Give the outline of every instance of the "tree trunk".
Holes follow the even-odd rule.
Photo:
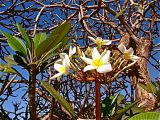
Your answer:
[[[136,93],[136,99],[140,101],[139,106],[140,107],[141,107],[146,111],[153,109],[155,105],[155,98],[153,94],[148,92],[149,91],[144,90],[138,83],[147,84],[145,83],[151,82],[150,77],[148,70],[147,64],[148,62],[148,57],[150,53],[151,41],[148,39],[141,39],[141,40],[137,46],[136,51],[137,55],[140,57],[140,61],[139,59],[137,63],[136,69],[135,69],[133,74],[134,74],[132,78],[133,78],[132,80],[135,85]]]
[[[30,73],[29,82],[29,105],[30,119],[32,120],[36,120],[37,118],[37,116],[36,109],[37,111],[36,107],[37,109],[36,104],[35,96],[36,84],[36,73],[34,67],[32,67],[29,72]]]
[[[129,73],[131,77],[131,81],[134,87],[135,87],[136,95],[136,100],[140,101],[139,106],[143,108],[146,111],[153,109],[155,107],[155,103],[156,101],[154,95],[143,89],[138,83],[147,84],[145,83],[151,82],[149,73],[147,65],[148,61],[148,58],[150,53],[151,41],[148,39],[140,39],[138,42],[137,46],[136,47],[136,43],[132,42],[132,41],[129,34],[125,32],[120,41],[121,44],[122,42],[125,46],[129,47],[133,47],[135,54],[141,58],[137,61],[137,62],[135,66],[131,67],[133,68],[133,71]]]

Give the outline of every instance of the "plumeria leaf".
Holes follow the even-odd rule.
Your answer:
[[[71,105],[57,92],[49,83],[42,81],[41,82],[41,83],[50,93],[55,99],[57,99],[58,102],[69,112],[74,119],[75,119],[76,116],[74,111]]]
[[[10,65],[6,64],[0,64],[0,71],[8,73],[11,73],[16,74],[17,73],[13,68],[12,69]]]
[[[4,59],[7,63],[13,65],[11,64],[17,65],[17,61],[16,63],[12,55],[9,55],[4,58]]]
[[[41,61],[40,59],[41,64],[45,62],[51,58],[55,58],[53,57],[57,55],[58,54],[54,51],[58,48],[59,48],[59,47],[62,43],[61,42],[58,44],[44,55],[41,59]]]
[[[16,63],[17,62],[20,66],[25,67],[27,67],[27,63],[25,63],[25,61],[21,56],[17,55],[13,55],[13,57]]]
[[[129,105],[117,112],[117,113],[113,118],[112,116],[112,120],[117,120],[118,119],[123,115],[130,109],[135,106],[138,102],[135,102]]]
[[[124,98],[124,95],[120,94],[119,93],[117,100],[117,104],[119,105]]]
[[[64,37],[62,41],[62,43],[61,48],[65,46],[66,46],[67,42],[69,41],[69,37]]]
[[[141,113],[134,116],[129,119],[130,120],[160,120],[160,113],[156,112],[148,112],[144,113]]]
[[[42,33],[37,33],[34,38],[33,40],[34,44],[34,48],[36,49],[38,45],[44,41],[45,39],[46,41],[46,33],[44,32]]]
[[[12,50],[19,53],[25,57],[27,54],[27,49],[25,45],[21,40],[16,37],[14,37],[11,35],[5,32],[1,31],[3,35],[7,38],[8,43]]]
[[[26,42],[27,47],[30,48],[31,48],[31,42],[29,37],[27,33],[23,27],[21,25],[17,24],[16,24],[19,31],[22,36]]]
[[[72,23],[68,22],[66,23],[65,23],[59,26],[53,30],[47,39],[40,43],[36,49],[35,50],[36,57],[39,58],[41,57],[41,55],[49,51],[50,50],[59,43],[65,38],[70,29],[71,24]]]
[[[157,92],[156,86],[150,82],[146,84],[147,85],[140,83],[139,84],[140,86],[148,92],[156,94]]]

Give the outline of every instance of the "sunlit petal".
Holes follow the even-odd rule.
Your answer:
[[[102,73],[106,73],[112,71],[112,67],[111,64],[106,64],[104,65],[103,65],[97,68],[97,72]]]
[[[131,60],[133,61],[137,61],[141,58],[135,55],[132,55]]]
[[[65,59],[66,53],[60,53],[60,57],[62,60]]]
[[[63,75],[62,73],[58,73],[56,74],[49,79],[54,79]]]
[[[81,57],[82,60],[88,64],[91,64],[92,63],[92,59],[84,57]]]
[[[107,52],[107,50],[105,49],[100,56],[100,60]]]
[[[84,68],[83,72],[84,71],[85,72],[89,70],[92,70],[98,68],[96,66],[88,65]]]
[[[70,61],[69,56],[65,53],[60,53],[60,57],[62,60],[63,65],[71,66],[70,65]]]
[[[61,72],[61,67],[62,69],[63,65],[55,63],[54,66],[55,70],[58,70],[56,71]]]
[[[98,48],[93,48],[92,57],[92,59],[95,59],[100,58],[100,54],[97,49]]]
[[[108,63],[109,59],[110,59],[110,55],[111,51],[109,50],[106,51],[106,54],[103,55],[101,59],[102,60],[106,63]]]
[[[94,42],[95,42],[95,39],[93,37],[89,36],[87,37]]]
[[[124,52],[127,53],[129,55],[133,55],[134,51],[133,52],[133,48],[130,48]]]
[[[102,45],[109,45],[113,42],[110,40],[103,40],[102,43]]]
[[[76,47],[71,48],[73,47],[71,46],[70,45],[69,52],[69,57],[70,57],[76,53]]]
[[[123,54],[126,50],[126,47],[122,44],[121,43],[118,47],[118,48]]]
[[[96,40],[97,43],[101,42],[102,44],[103,39],[101,37],[97,37]]]

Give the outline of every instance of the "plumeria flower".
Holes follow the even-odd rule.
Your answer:
[[[86,54],[82,53],[81,59],[88,64],[84,69],[83,71],[85,72],[89,70],[94,70],[95,68],[97,72],[102,73],[106,73],[112,71],[112,67],[110,63],[109,64],[110,52],[109,50],[106,51],[105,49],[101,55],[100,54],[97,49],[98,48],[93,48],[92,55],[92,59],[85,57],[85,55]]]
[[[86,55],[91,56],[92,56],[92,48],[88,47],[85,52]]]
[[[124,55],[125,59],[129,59],[135,62],[139,59],[139,57],[135,55],[134,54],[133,56],[134,52],[133,48],[129,48],[128,51],[125,46],[121,43],[118,47],[118,48]]]
[[[76,53],[76,47],[71,48],[73,47],[71,46],[70,45],[69,52],[69,57],[70,57]]]
[[[70,63],[69,56],[65,53],[61,53],[60,56],[61,59],[57,60],[54,65],[54,69],[59,72],[50,78],[51,79],[53,79],[58,77],[59,78],[63,75],[67,75],[69,73]]]
[[[94,38],[89,36],[88,38],[93,41],[93,42],[97,44],[98,48],[101,48],[102,45],[109,45],[113,42],[110,40],[104,40],[100,37],[97,37],[95,40]]]

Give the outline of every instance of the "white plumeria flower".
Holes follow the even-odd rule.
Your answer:
[[[100,54],[97,49],[98,48],[93,48],[92,55],[92,59],[88,58],[85,57],[84,53],[82,54],[81,59],[88,64],[84,69],[83,71],[86,72],[86,71],[95,69],[98,71],[96,72],[102,73],[106,73],[112,71],[112,67],[110,63],[109,64],[110,52],[109,50],[106,51],[105,49],[101,55]]]
[[[71,46],[70,45],[69,52],[69,57],[70,57],[76,53],[76,47],[71,48],[73,47]]]
[[[124,55],[125,59],[129,59],[135,62],[139,59],[139,57],[135,55],[134,54],[133,56],[134,52],[133,48],[129,48],[128,51],[125,46],[121,43],[118,47],[118,48]]]
[[[113,42],[110,40],[105,40],[100,37],[97,37],[95,40],[93,37],[89,36],[88,38],[93,41],[93,42],[97,44],[98,48],[101,48],[102,45],[109,45]]]
[[[61,53],[60,56],[61,59],[57,60],[54,65],[55,70],[59,72],[50,78],[51,79],[53,79],[58,77],[59,78],[63,75],[67,75],[69,73],[70,63],[69,56],[65,53]]]

